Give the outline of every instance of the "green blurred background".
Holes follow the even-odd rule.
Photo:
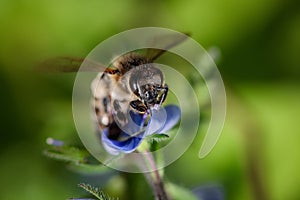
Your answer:
[[[130,0],[126,1],[74,0],[0,0],[0,85],[2,93],[0,100],[1,109],[0,196],[2,200],[63,199],[86,194],[77,187],[77,183],[88,180],[95,183],[105,177],[95,178],[80,176],[66,169],[64,164],[48,159],[41,154],[45,147],[45,139],[49,136],[75,143],[79,140],[74,127],[71,106],[72,88],[75,74],[39,74],[32,71],[34,65],[40,61],[52,57],[65,55],[85,57],[97,44],[108,37],[127,29],[146,26],[159,26],[192,33],[192,37],[206,48],[217,46],[221,51],[221,57],[218,66],[226,85],[228,108],[224,130],[216,147],[205,159],[201,160],[197,157],[202,136],[198,138],[181,158],[166,168],[166,175],[169,180],[189,189],[208,184],[218,184],[223,186],[226,198],[230,200],[251,199],[293,200],[300,199],[299,187],[300,183],[300,128],[299,124],[300,104],[300,89],[299,85],[300,65],[300,2],[296,0],[252,0],[170,1],[146,1]],[[126,175],[127,179],[136,183],[128,186],[116,177],[105,188],[113,196],[122,195],[117,188],[128,187],[126,197],[138,199],[151,192],[141,175]]]

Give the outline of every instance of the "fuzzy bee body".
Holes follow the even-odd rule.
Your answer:
[[[161,105],[164,101],[168,92],[168,86],[164,82],[164,77],[162,71],[156,67],[152,62],[169,49],[184,41],[189,35],[174,35],[167,35],[160,38],[155,38],[161,43],[161,49],[145,49],[145,55],[132,52],[119,57],[113,61],[111,65],[106,68],[104,72],[99,73],[93,81],[91,85],[92,95],[93,118],[96,123],[98,132],[102,133],[103,131],[108,129],[108,138],[114,140],[118,140],[121,132],[120,126],[125,126],[128,122],[129,110],[142,115],[146,113],[151,115],[151,108]],[[64,57],[57,58],[48,60],[42,63],[42,69],[47,71],[58,72],[93,71],[99,72],[99,68],[106,67],[99,63],[91,60],[78,58]],[[81,65],[85,61],[85,66],[82,70]]]
[[[153,65],[149,59],[141,55],[134,53],[130,53],[115,60],[104,72],[99,74],[94,80],[92,84],[92,88],[96,118],[100,130],[107,128],[113,129],[110,137],[117,138],[116,130],[117,128],[115,122],[117,121],[119,126],[125,126],[128,122],[127,114],[131,110],[135,112],[143,114],[149,110],[149,109],[157,104],[161,104],[165,99],[168,91],[167,86],[164,82],[163,73]]]

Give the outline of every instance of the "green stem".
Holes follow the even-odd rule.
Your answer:
[[[145,152],[145,159],[149,167],[151,172],[145,173],[144,173],[150,184],[151,185],[154,192],[155,198],[157,200],[171,200],[167,195],[162,179],[160,175],[153,157],[151,153],[152,152]]]

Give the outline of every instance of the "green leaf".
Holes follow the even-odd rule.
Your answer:
[[[82,188],[97,198],[97,199],[102,200],[114,200],[114,198],[109,197],[109,196],[99,189],[99,188],[91,186],[91,185],[83,183],[80,183],[79,186],[80,187]]]
[[[59,147],[53,147],[44,151],[44,154],[49,157],[54,159],[69,162],[80,163],[80,162],[84,163],[86,161],[86,157],[89,155],[87,151],[82,149],[79,149],[75,147],[66,146],[63,146]]]
[[[77,173],[85,174],[89,175],[98,174],[102,174],[106,173],[110,171],[110,168],[107,167],[101,164],[95,164],[83,163],[78,162],[74,163],[70,163],[70,165],[68,165],[68,168],[73,171]]]
[[[146,138],[149,143],[158,142],[158,143],[164,141],[168,140],[170,137],[169,135],[165,134],[155,134],[151,135],[147,137]]]
[[[78,173],[91,175],[96,174],[101,174],[105,173],[109,171],[109,168],[105,166],[89,154],[87,150],[65,145],[63,145],[63,143],[64,142],[60,142],[62,145],[58,146],[56,145],[52,145],[52,140],[47,140],[51,142],[47,142],[50,146],[50,148],[44,151],[44,154],[49,157],[60,161],[64,161],[68,163],[68,168],[73,171]],[[55,140],[56,142],[57,144],[57,140]]]

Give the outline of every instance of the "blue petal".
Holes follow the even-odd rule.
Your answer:
[[[123,131],[124,132],[130,134],[128,135],[132,135],[140,131],[143,127],[145,123],[147,116],[147,114],[142,114],[136,113],[132,111],[129,112],[130,116],[128,116],[128,122],[124,127],[120,127]]]
[[[134,123],[140,126],[142,125],[143,121],[143,114],[136,113],[132,111],[129,111],[131,119],[134,121],[132,122],[136,122]]]
[[[160,107],[156,109],[152,109],[152,115],[147,126],[146,131],[142,131],[139,135],[132,137],[129,136],[141,130],[144,126],[145,120],[148,115],[143,115],[132,112],[130,112],[130,118],[129,123],[124,126],[120,132],[120,138],[124,138],[124,141],[113,140],[108,138],[109,130],[108,128],[104,129],[101,135],[103,145],[107,152],[113,155],[117,155],[121,152],[126,153],[130,153],[134,151],[139,145],[142,141],[143,137],[155,133],[164,133],[171,129],[171,128],[177,124],[180,118],[181,114],[179,107],[174,105],[169,105],[164,108]]]
[[[56,147],[60,147],[64,145],[64,142],[63,141],[54,139],[49,137],[49,138],[46,139],[46,143],[49,145],[56,146]]]
[[[117,116],[113,115],[114,119],[114,121],[122,131],[130,135],[132,135],[141,130],[141,129],[144,125],[145,121],[147,115],[139,114],[141,113],[136,113],[132,111],[130,111],[125,115],[127,123],[124,123],[125,119],[120,120]]]
[[[116,155],[121,152],[128,153],[130,153],[134,151],[142,141],[142,138],[138,137],[128,137],[128,139],[124,141],[113,140],[108,138],[107,136],[108,132],[108,129],[104,129],[102,133],[102,141],[103,145],[107,152],[111,154]],[[123,135],[129,136],[129,135],[123,132],[120,134]]]
[[[163,126],[156,132],[159,133],[164,133],[168,131],[176,125],[180,119],[181,115],[181,112],[179,107],[175,105],[169,105],[165,107],[166,112],[167,116],[167,118]]]
[[[147,126],[147,129],[145,133],[145,136],[151,135],[151,134],[159,132],[158,131],[158,130],[162,129],[167,119],[167,114],[165,108],[161,107],[157,107],[159,108],[151,109],[151,113],[152,113],[151,117]]]
[[[222,200],[226,199],[225,196],[224,191],[224,187],[221,185],[217,184],[213,184],[211,185],[207,185],[198,187],[194,189],[193,190],[192,192],[199,198],[205,200]]]

